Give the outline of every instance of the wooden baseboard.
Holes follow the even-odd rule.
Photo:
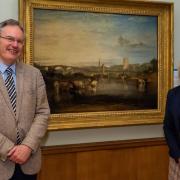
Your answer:
[[[167,180],[168,164],[168,149],[165,142],[164,138],[151,138],[149,139],[126,140],[120,141],[101,142],[91,143],[76,144],[70,145],[56,146],[46,147],[42,147],[42,169],[39,175],[39,180],[107,180],[162,180]]]

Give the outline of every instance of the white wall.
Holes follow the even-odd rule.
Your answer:
[[[71,130],[63,131],[49,132],[45,138],[44,137],[43,145],[49,146],[50,145],[74,144],[77,143],[96,142],[103,141],[120,140],[133,139],[148,138],[159,137],[163,137],[162,125],[147,125],[145,126],[137,126],[123,127],[105,128],[91,129]],[[18,19],[18,0],[0,0],[0,22],[8,18],[11,18]],[[180,36],[178,32],[180,32],[180,24],[178,20],[179,17],[180,19],[180,1],[178,0],[163,0],[169,2],[174,2],[175,4],[175,63],[177,67],[180,61],[180,53],[179,49],[180,45]]]

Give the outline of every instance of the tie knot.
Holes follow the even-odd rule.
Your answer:
[[[6,70],[6,71],[8,74],[12,74],[13,69],[12,71],[11,67],[8,67]]]

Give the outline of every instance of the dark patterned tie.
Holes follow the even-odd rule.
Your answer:
[[[9,96],[12,107],[15,114],[16,116],[16,95],[17,97],[16,93],[16,89],[14,81],[12,74],[13,72],[11,68],[12,67],[8,67],[6,70],[7,74],[7,77],[5,81],[5,85],[7,89]],[[20,144],[21,142],[21,141],[18,128],[17,129],[17,144]]]

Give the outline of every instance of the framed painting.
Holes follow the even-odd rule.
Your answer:
[[[51,110],[51,116],[49,126],[50,130],[78,128],[84,128],[114,126],[129,125],[150,124],[161,123],[163,118],[165,107],[167,90],[172,86],[173,36],[173,4],[169,3],[142,1],[118,1],[102,0],[80,1],[74,0],[70,1],[32,0],[19,0],[20,10],[19,18],[25,28],[26,40],[24,51],[23,61],[40,69],[44,78],[46,85],[48,98]]]

